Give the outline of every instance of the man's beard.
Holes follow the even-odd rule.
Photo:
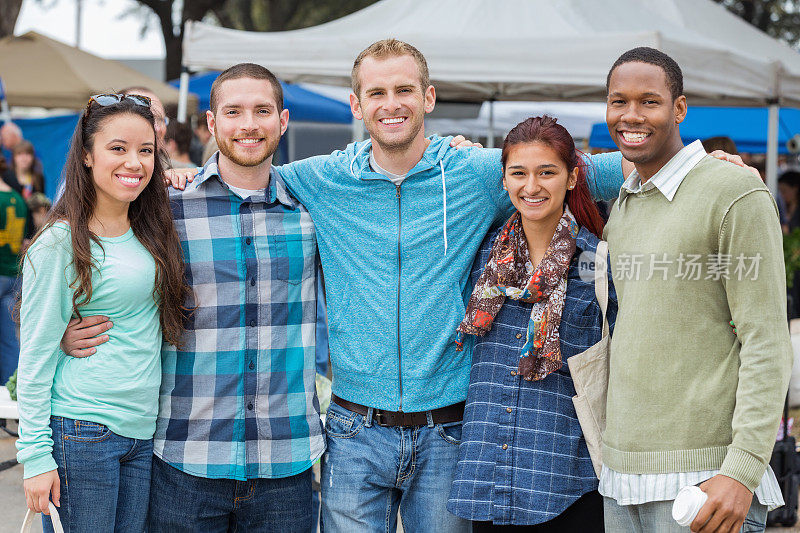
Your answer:
[[[402,138],[398,138],[382,139],[381,136],[368,131],[374,143],[378,144],[383,151],[389,153],[396,153],[405,151],[412,145],[422,128],[423,124],[422,123],[412,129],[406,137]]]
[[[280,141],[280,134],[276,137],[265,136],[265,150],[256,154],[252,154],[248,157],[243,157],[236,152],[236,148],[232,139],[227,139],[226,142],[222,142],[215,136],[220,153],[237,165],[245,167],[253,167],[259,165],[275,154]]]

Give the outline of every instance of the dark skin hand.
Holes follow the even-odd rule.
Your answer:
[[[690,528],[693,533],[735,533],[739,532],[750,507],[753,497],[753,493],[741,483],[729,477],[719,474],[698,486],[708,495],[708,499],[698,513]]]

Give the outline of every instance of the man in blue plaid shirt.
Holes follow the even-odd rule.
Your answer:
[[[307,210],[290,195],[271,163],[273,155],[288,124],[280,83],[266,68],[251,64],[239,64],[223,72],[212,86],[209,126],[220,148],[186,190],[170,190],[170,199],[185,258],[187,279],[194,291],[196,309],[189,322],[181,349],[165,344],[162,351],[162,379],[151,485],[149,532],[312,531],[311,512],[311,466],[326,448],[315,390],[315,358],[317,245],[314,225]],[[85,325],[100,321],[105,317],[86,318]],[[111,325],[97,324],[104,331]]]

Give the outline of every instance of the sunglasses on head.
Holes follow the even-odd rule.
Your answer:
[[[112,105],[121,102],[126,99],[132,101],[134,104],[150,108],[151,103],[151,99],[146,96],[135,94],[123,95],[125,94],[100,94],[91,96],[87,104],[87,113],[93,102],[102,107]]]

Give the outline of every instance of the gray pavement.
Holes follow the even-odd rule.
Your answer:
[[[23,470],[21,464],[0,472],[0,533],[15,533],[19,531],[26,513],[26,505],[22,487],[22,476]],[[0,430],[0,463],[14,458],[16,453],[14,443],[15,439],[7,435],[4,431]],[[42,533],[41,522],[37,519],[34,523],[33,533]],[[10,428],[16,430],[16,425],[12,421]]]

